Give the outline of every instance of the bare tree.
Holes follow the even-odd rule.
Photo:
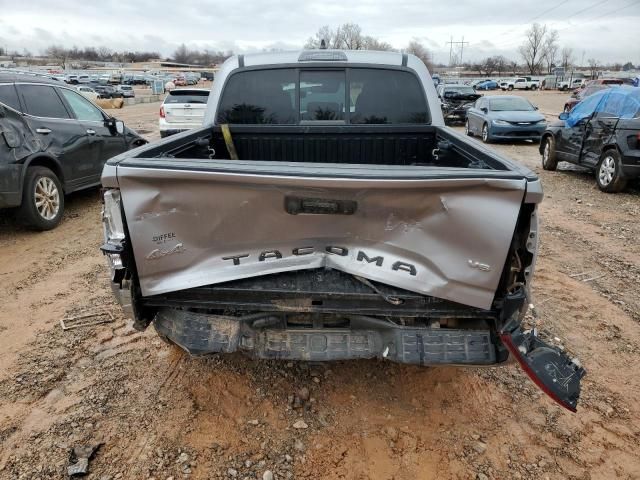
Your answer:
[[[190,63],[191,52],[187,48],[185,44],[183,43],[176,49],[173,55],[173,60],[178,63]]]
[[[368,50],[391,51],[395,49],[389,44],[385,42],[370,36],[365,36],[364,39],[363,49]]]
[[[564,47],[561,52],[561,66],[566,70],[564,71],[568,70],[573,64],[574,60],[573,52],[573,49],[569,47]]]
[[[98,57],[101,61],[105,61],[112,60],[112,57],[113,53],[110,48],[103,46],[99,46],[96,51],[98,56]]]
[[[515,61],[510,61],[508,67],[509,65],[510,72],[511,70],[514,76],[517,75],[519,67],[519,64]]]
[[[50,57],[58,61],[64,69],[69,58],[69,51],[63,47],[54,45],[49,47],[45,51],[46,56]]]
[[[593,79],[597,78],[597,76],[599,65],[599,61],[593,58],[589,58],[587,61],[590,69],[591,78]]]
[[[316,33],[314,37],[310,37],[305,44],[304,48],[311,49],[315,49],[319,48],[323,40],[327,48],[332,49],[340,48],[339,43],[336,32],[336,30],[331,29],[327,24],[319,29]]]
[[[491,76],[494,71],[498,70],[498,66],[499,58],[494,56],[495,57],[488,57],[473,66],[482,76]]]
[[[309,38],[303,48],[312,49],[319,49],[323,40],[327,48],[332,49],[339,49],[358,50],[362,49],[371,50],[394,50],[391,45],[372,36],[363,35],[360,25],[352,23],[346,23],[334,29],[328,26],[324,26],[319,29],[314,36]]]
[[[530,74],[535,74],[541,71],[545,54],[545,47],[548,36],[553,35],[552,31],[549,31],[546,25],[541,25],[535,22],[526,33],[525,41],[518,50],[524,62],[524,65]]]
[[[359,25],[351,23],[346,23],[339,27],[338,27],[336,35],[339,48],[350,50],[359,50],[364,48],[364,38],[362,34],[361,28]]]
[[[557,30],[550,30],[547,35],[544,41],[543,50],[543,55],[544,61],[546,65],[547,73],[551,73],[552,70],[556,65],[558,53],[559,48],[558,41],[559,36]]]
[[[428,69],[431,71],[433,70],[432,54],[429,49],[419,42],[418,40],[414,39],[409,44],[404,50],[407,53],[414,55],[424,62]]]

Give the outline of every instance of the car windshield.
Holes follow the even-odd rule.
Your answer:
[[[166,104],[186,103],[193,104],[206,104],[208,100],[209,91],[177,90],[170,93],[165,100]]]
[[[454,95],[458,94],[460,95],[475,94],[475,92],[473,88],[469,86],[456,86],[452,87],[446,87],[444,91],[445,95],[447,94]]]
[[[531,111],[535,108],[526,100],[522,98],[518,97],[507,97],[503,98],[496,98],[489,101],[491,111]]]

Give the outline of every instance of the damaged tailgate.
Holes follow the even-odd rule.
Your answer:
[[[401,288],[481,308],[490,308],[499,282],[526,189],[526,180],[516,172],[498,172],[432,168],[405,170],[399,167],[326,164],[318,165],[266,162],[158,159],[148,160],[138,158],[123,160],[116,169],[142,293],[147,296],[233,280],[287,271],[328,267]]]

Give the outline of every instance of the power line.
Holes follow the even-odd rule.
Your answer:
[[[569,19],[575,17],[600,5],[610,0],[601,0],[593,4],[588,6],[582,9],[575,12],[561,20],[551,22],[550,26],[551,25],[560,23],[564,22]],[[497,45],[499,47],[505,48],[504,47],[512,45],[516,40],[515,39],[511,40],[508,40]],[[559,30],[564,30],[571,27],[571,25],[567,26]]]
[[[572,0],[564,0],[558,4],[546,10],[532,18],[507,31],[502,33],[497,37],[504,36],[517,30],[518,27],[529,24],[529,23],[542,17],[548,13],[556,9]]]
[[[585,20],[587,21],[591,21],[596,20],[615,13],[637,4],[640,3],[640,1],[636,1],[617,9],[591,19]]]
[[[462,63],[462,57],[464,46],[466,43],[468,46],[469,42],[464,42],[464,36],[463,36],[461,41],[453,41],[453,37],[452,36],[450,41],[445,43],[450,45],[450,53],[449,66],[453,65],[452,64],[453,52],[453,45],[459,45],[460,47],[460,63]]]
[[[582,23],[586,23],[603,18],[640,3],[640,0],[638,0],[631,3],[598,16],[585,19],[580,21]],[[578,25],[570,25],[563,28],[559,29],[559,31],[568,30],[566,29],[574,27]]]

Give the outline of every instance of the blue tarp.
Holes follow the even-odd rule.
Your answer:
[[[626,118],[632,118],[640,116],[640,89],[627,86],[616,86],[618,87],[609,88],[595,93],[586,98],[572,109],[565,121],[565,127],[573,127],[581,121],[592,116],[596,112],[605,112],[613,117]]]

